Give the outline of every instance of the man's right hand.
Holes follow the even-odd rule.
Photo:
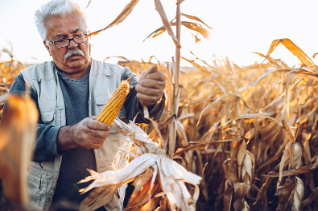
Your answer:
[[[104,140],[110,135],[109,131],[111,128],[111,126],[105,123],[100,122],[96,120],[96,117],[87,117],[75,125],[63,127],[60,130],[58,136],[58,151],[60,152],[75,148],[79,146],[88,149],[96,149],[100,148],[103,144]]]
[[[111,126],[105,123],[96,120],[96,117],[89,117],[84,119],[80,122],[72,126],[71,125],[70,132],[71,138],[75,144],[84,148],[89,149],[94,148],[92,149],[97,149],[101,147],[105,139],[110,135],[109,131],[111,128]]]

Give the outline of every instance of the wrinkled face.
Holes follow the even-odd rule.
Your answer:
[[[52,42],[48,42],[48,45],[45,40],[43,42],[53,59],[58,68],[60,69],[68,75],[81,75],[85,73],[90,64],[90,54],[89,39],[85,42],[78,44],[77,45],[72,39],[69,46],[61,48],[56,48]],[[86,27],[84,21],[78,15],[74,14],[70,14],[64,17],[51,17],[46,20],[45,24],[47,31],[47,39],[54,41],[67,38],[69,39],[81,34],[86,33]],[[83,53],[83,55],[74,55],[68,58],[67,59],[65,55],[70,52],[76,50],[81,50]]]

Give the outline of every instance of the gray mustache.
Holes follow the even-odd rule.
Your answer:
[[[65,60],[69,59],[71,56],[76,55],[84,56],[84,54],[82,50],[76,49],[78,50],[74,50],[69,52],[65,54],[64,59]]]

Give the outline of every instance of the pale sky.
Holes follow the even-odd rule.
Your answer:
[[[233,61],[239,65],[249,65],[255,62],[263,62],[262,58],[252,53],[254,51],[266,54],[273,39],[289,38],[305,52],[310,57],[318,51],[317,16],[318,0],[268,0],[264,1],[254,0],[185,0],[181,5],[181,11],[186,14],[197,16],[214,29],[210,31],[210,40],[202,38],[202,42],[195,44],[193,34],[197,34],[184,27],[181,28],[182,32],[181,36],[182,56],[191,59],[195,58],[189,53],[191,49],[198,57],[209,61],[214,53],[220,58],[226,55]],[[124,22],[107,30],[92,38],[92,55],[94,59],[102,60],[109,56],[123,56],[129,59],[141,61],[141,59],[146,61],[154,54],[160,61],[170,61],[175,52],[174,44],[169,35],[165,33],[153,39],[142,42],[144,38],[156,29],[162,26],[161,18],[155,8],[153,0],[140,0],[136,7]],[[34,23],[34,11],[49,0],[0,0],[0,48],[13,46],[13,53],[17,59],[23,62],[38,63],[51,59],[42,42]],[[130,0],[92,0],[90,6],[85,10],[88,19],[88,29],[92,31],[104,28],[116,18]],[[271,54],[275,58],[280,58],[290,65],[300,64],[298,60],[281,45]],[[169,20],[175,18],[176,6],[176,0],[161,0]],[[84,8],[90,0],[76,0]],[[182,65],[192,66],[187,61],[182,61]],[[1,61],[6,59],[3,52]],[[110,60],[110,62],[117,62],[117,60]],[[318,63],[317,58],[313,62]],[[185,21],[190,20],[182,17]]]

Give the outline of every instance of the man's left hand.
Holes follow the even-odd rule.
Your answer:
[[[147,107],[155,104],[160,100],[163,95],[164,90],[165,86],[165,76],[163,72],[159,71],[157,65],[154,65],[154,66],[147,70],[142,73],[139,79],[139,83],[138,84],[135,88],[137,92],[137,96],[142,106],[147,106]]]

